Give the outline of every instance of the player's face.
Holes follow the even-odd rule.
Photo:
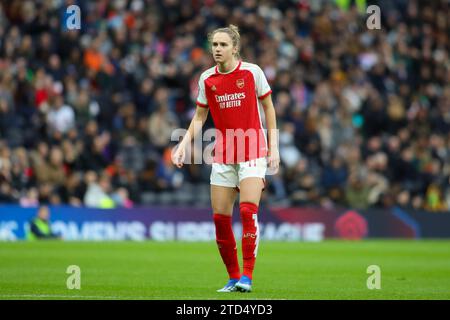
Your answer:
[[[216,63],[226,63],[232,60],[237,50],[237,48],[233,46],[231,37],[226,33],[221,32],[217,32],[213,37],[212,42],[212,51],[213,57]]]

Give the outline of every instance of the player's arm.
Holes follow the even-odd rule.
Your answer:
[[[276,114],[274,106],[272,101],[271,94],[261,100],[265,114],[266,124],[268,135],[268,160],[269,168],[273,169],[275,173],[278,169],[280,160],[278,145],[278,132],[276,122]]]
[[[191,143],[191,141],[201,130],[208,116],[209,108],[197,106],[193,119],[192,119],[186,134],[178,146],[173,156],[173,161],[175,165],[180,169],[183,165],[185,154],[186,146]]]
[[[198,133],[201,129],[207,118],[209,110],[209,108],[208,108],[197,106],[193,119],[192,119],[187,132],[185,136],[183,138],[180,144],[180,147],[184,147],[185,148]]]

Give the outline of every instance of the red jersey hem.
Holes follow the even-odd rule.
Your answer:
[[[268,156],[268,154],[267,150],[263,150],[265,151],[260,151],[260,153],[254,157],[245,156],[243,160],[242,158],[243,161],[234,160],[227,162],[225,158],[225,160],[223,160],[223,157],[218,157],[214,156],[212,162],[218,164],[237,164],[254,160],[261,158],[264,158]]]

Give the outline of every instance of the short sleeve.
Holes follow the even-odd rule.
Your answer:
[[[272,91],[270,87],[263,71],[259,66],[257,69],[256,80],[256,84],[257,94],[259,99],[263,99],[273,92]]]
[[[208,107],[207,102],[207,100],[205,90],[204,77],[201,76],[198,83],[198,95],[196,103],[198,106],[206,108]]]

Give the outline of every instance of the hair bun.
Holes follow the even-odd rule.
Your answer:
[[[229,27],[229,29],[233,30],[232,31],[237,33],[238,35],[239,33],[239,29],[236,25],[230,24]]]

